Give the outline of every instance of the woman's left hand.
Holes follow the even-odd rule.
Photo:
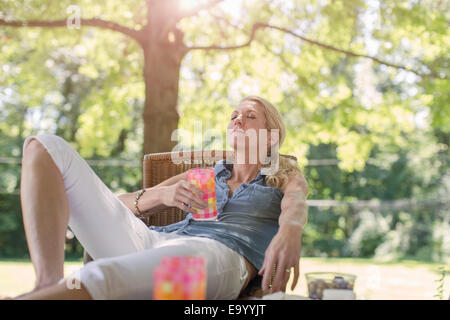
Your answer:
[[[270,289],[270,294],[281,290],[281,291],[285,292],[287,283],[290,277],[291,268],[294,267],[294,275],[291,290],[293,290],[298,282],[299,274],[299,262],[302,242],[302,229],[297,225],[284,225],[279,228],[279,230],[270,243],[266,251],[263,266],[259,272],[259,275],[263,275],[262,286],[263,291]],[[270,286],[271,279],[273,275],[275,264],[276,266],[276,272],[271,287]]]

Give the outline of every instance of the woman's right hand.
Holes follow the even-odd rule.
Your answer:
[[[162,193],[162,201],[165,206],[172,207],[177,207],[184,211],[195,214],[196,212],[194,208],[202,209],[206,208],[208,204],[205,200],[201,199],[201,195],[204,193],[198,188],[185,180],[179,180],[178,182],[172,185],[163,187],[165,189]]]

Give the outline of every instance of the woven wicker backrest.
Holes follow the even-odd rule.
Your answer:
[[[174,176],[196,167],[214,167],[217,161],[224,159],[231,159],[234,152],[223,150],[200,150],[202,151],[180,152],[169,152],[148,154],[144,156],[143,163],[143,188],[147,188],[155,186],[164,181]],[[148,226],[152,225],[157,226],[168,225],[183,220],[186,216],[180,208],[170,208],[156,213],[148,217],[141,218]]]

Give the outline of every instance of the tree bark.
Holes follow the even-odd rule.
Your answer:
[[[178,91],[181,63],[184,56],[187,51],[182,41],[182,32],[174,27],[169,29],[168,23],[173,20],[174,15],[173,6],[170,5],[170,1],[153,2],[149,14],[148,25],[144,32],[145,38],[142,43],[144,58],[144,66],[143,75],[145,83],[145,103],[143,113],[144,133],[143,154],[171,151],[178,141],[171,141],[171,136],[173,132],[178,126],[179,114],[177,106],[178,98]]]
[[[181,59],[170,54],[170,50],[166,50],[160,46],[151,46],[153,47],[144,51],[144,69],[145,91],[145,102],[143,114],[144,130],[144,137],[143,154],[171,151],[177,142],[171,142],[171,136],[173,131],[177,128],[179,117],[177,106]]]

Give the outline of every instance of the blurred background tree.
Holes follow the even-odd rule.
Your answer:
[[[175,143],[169,139],[175,127],[191,131],[197,121],[202,121],[204,130],[213,129],[224,132],[232,109],[244,95],[258,94],[273,102],[281,111],[288,129],[286,141],[280,151],[297,156],[311,187],[310,222],[304,236],[303,255],[405,257],[440,260],[449,259],[448,164],[449,124],[448,33],[449,9],[447,1],[380,0],[224,1],[110,1],[100,4],[90,1],[0,1],[0,158],[0,188],[2,192],[0,206],[0,255],[25,254],[19,197],[21,147],[26,136],[42,132],[51,132],[64,137],[86,158],[96,159],[93,168],[111,189],[118,192],[136,190],[140,185],[140,159],[143,152],[170,151]],[[226,148],[186,134],[179,138],[186,146]],[[73,17],[74,4],[80,13],[80,28],[68,28],[67,22]],[[70,240],[68,251],[80,252],[75,240]],[[123,160],[118,167],[110,166],[110,158]]]

